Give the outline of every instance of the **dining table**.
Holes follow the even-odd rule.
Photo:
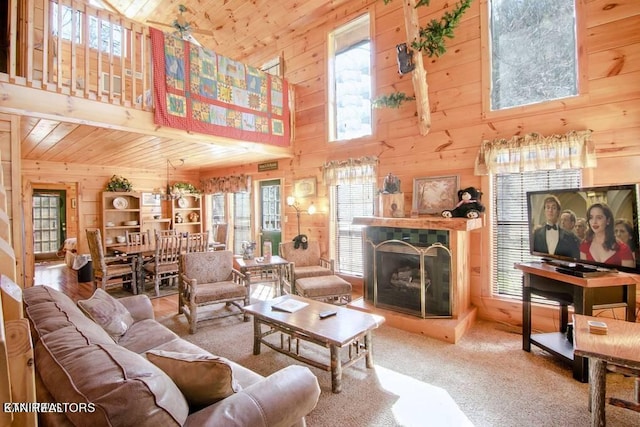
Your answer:
[[[144,279],[145,275],[144,270],[144,256],[151,256],[155,254],[156,247],[155,242],[150,242],[143,244],[126,244],[113,246],[109,248],[116,252],[135,257],[136,283],[137,290],[136,294],[140,294],[144,293],[145,287]]]

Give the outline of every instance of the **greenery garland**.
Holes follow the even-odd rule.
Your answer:
[[[472,0],[463,0],[457,4],[455,8],[451,11],[447,11],[439,21],[434,19],[425,27],[421,27],[419,33],[420,40],[415,40],[410,44],[413,48],[422,52],[426,53],[429,57],[438,56],[438,57],[446,52],[445,43],[445,37],[451,39],[454,37],[453,31],[458,25],[461,18],[464,13],[470,6]]]
[[[382,95],[372,101],[373,107],[376,108],[382,108],[386,107],[391,108],[399,108],[402,103],[406,101],[411,101],[417,99],[412,96],[408,96],[403,92],[396,92],[386,95]]]
[[[429,57],[438,56],[438,57],[446,52],[445,42],[445,38],[454,38],[453,31],[458,25],[461,18],[464,13],[470,6],[472,0],[461,0],[452,11],[446,11],[440,20],[432,19],[426,26],[419,29],[419,40],[412,41],[411,47],[421,52],[426,53]],[[430,0],[418,0],[415,7],[424,6],[429,6]],[[391,0],[383,0],[385,5],[391,2]]]

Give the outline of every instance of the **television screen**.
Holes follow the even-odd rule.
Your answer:
[[[562,265],[573,267],[574,263],[579,265],[592,265],[598,267],[640,273],[640,253],[638,247],[640,236],[638,225],[638,184],[626,184],[613,186],[528,192],[527,196],[531,254],[562,261]]]

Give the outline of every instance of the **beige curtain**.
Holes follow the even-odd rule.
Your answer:
[[[205,179],[201,181],[201,185],[205,194],[230,193],[250,192],[251,188],[251,177],[243,174],[241,175],[235,175],[224,177],[217,177]]]
[[[521,136],[515,136],[510,139],[497,139],[483,141],[476,160],[475,169],[475,175],[483,175],[501,173],[517,173],[538,170],[591,168],[596,166],[596,156],[594,146],[590,138],[592,131],[587,129],[580,131],[571,131],[563,135],[544,136],[536,133],[532,133]]]
[[[347,160],[339,161],[331,161],[324,164],[324,180],[327,185],[333,186],[338,185],[352,184],[377,183],[377,172],[378,158],[372,155],[371,157],[351,158]]]

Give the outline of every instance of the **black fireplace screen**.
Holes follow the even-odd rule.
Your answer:
[[[374,288],[373,297],[375,306],[405,313],[425,318],[434,317],[451,317],[452,313],[451,302],[452,298],[451,261],[451,253],[444,245],[437,243],[425,248],[415,246],[399,240],[388,240],[374,246]]]

